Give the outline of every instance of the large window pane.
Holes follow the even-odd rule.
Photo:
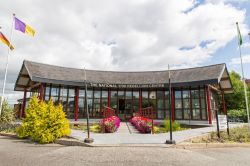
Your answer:
[[[156,99],[156,91],[150,91],[149,94],[149,99]]]
[[[185,90],[183,92],[183,98],[190,98],[190,96],[189,91]]]
[[[164,109],[164,99],[158,99],[157,102],[157,108],[160,109]]]
[[[182,107],[182,100],[180,99],[176,99],[175,102],[175,108],[177,109],[181,109]]]
[[[182,119],[182,110],[178,109],[176,109],[175,112],[175,118],[178,119]]]
[[[192,111],[193,115],[193,119],[198,119],[196,120],[200,119],[200,109],[193,109],[193,113]]]
[[[175,91],[175,98],[181,98],[181,91]]]
[[[126,91],[126,99],[132,99],[132,91]]]
[[[101,94],[101,91],[99,90],[94,90],[94,98],[100,98]]]
[[[191,116],[190,109],[184,109],[184,119],[187,119],[185,120],[190,119],[191,119]]]

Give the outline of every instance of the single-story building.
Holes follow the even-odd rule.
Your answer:
[[[250,85],[250,79],[246,79],[246,84]]]
[[[112,108],[121,119],[127,120],[133,116],[140,110],[147,107],[153,108],[154,114],[154,118],[158,120],[169,118],[170,110],[172,113],[172,119],[182,123],[203,124],[212,124],[215,117],[215,111],[219,111],[220,114],[227,114],[224,98],[224,94],[233,92],[232,84],[230,80],[226,64],[219,64],[193,68],[172,70],[156,71],[143,71],[139,72],[113,71],[87,70],[57,66],[28,61],[25,60],[22,66],[15,84],[15,91],[24,91],[20,116],[24,116],[25,112],[27,93],[30,92],[32,94],[37,93],[40,100],[49,100],[52,96],[55,103],[62,103],[65,112],[68,118],[74,118],[76,121],[82,118],[86,118],[86,109],[88,106],[90,118],[102,118],[104,106]],[[171,79],[171,94],[169,94],[169,72]],[[87,85],[87,96],[85,96],[85,82]],[[170,109],[169,104],[170,98],[173,107]]]

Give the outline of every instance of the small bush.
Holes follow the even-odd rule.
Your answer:
[[[53,142],[57,139],[64,136],[69,134],[70,132],[69,123],[67,119],[65,118],[65,114],[62,109],[62,105],[56,106],[55,106],[52,98],[48,103],[41,101],[39,101],[35,95],[34,97],[32,97],[29,103],[28,107],[25,111],[25,117],[26,118],[22,119],[22,123],[21,126],[17,128],[17,133],[20,138],[31,137],[31,139],[37,142],[42,143],[48,143]]]
[[[234,121],[240,121],[247,122],[247,113],[245,109],[240,109],[238,110],[229,110],[228,113],[229,120]]]
[[[10,128],[13,128],[15,120],[15,115],[13,111],[8,104],[7,101],[4,100],[3,102],[2,109],[0,117],[0,131],[7,130]],[[1,97],[0,99],[1,101]]]
[[[94,125],[90,126],[90,131],[96,133],[100,133],[102,131],[102,127],[98,124],[92,124]]]
[[[172,122],[172,129],[173,131],[177,131],[181,130],[180,124],[176,121]],[[170,132],[170,120],[168,119],[166,120],[164,120],[164,127],[168,133],[169,130]]]

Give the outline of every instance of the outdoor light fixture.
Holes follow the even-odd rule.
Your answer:
[[[168,64],[169,78],[169,83],[168,81],[169,85],[169,105],[170,119],[170,139],[165,142],[167,144],[175,144],[176,143],[174,139],[173,141],[172,134],[172,102],[171,104],[172,100],[172,96],[171,93],[172,95],[171,86],[171,81],[170,72],[170,68]]]
[[[84,139],[84,142],[87,143],[93,143],[94,141],[94,139],[92,138],[90,138],[90,134],[89,119],[89,113],[88,106],[87,91],[87,86],[86,75],[86,71],[84,67],[84,75],[85,79],[84,77],[85,87],[85,105],[87,116],[87,138]]]

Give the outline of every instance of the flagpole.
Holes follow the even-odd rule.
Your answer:
[[[242,79],[244,86],[245,101],[246,105],[247,117],[249,128],[250,131],[250,122],[249,115],[248,100],[246,88],[246,84],[244,74],[243,62],[242,58],[241,49],[241,44],[239,40],[238,41],[239,51],[240,55],[241,69],[242,75]],[[236,22],[236,26],[237,26],[239,32],[238,22]]]
[[[14,19],[13,19],[15,15],[16,14],[13,14],[12,19],[11,31],[10,36],[10,46],[8,47],[7,60],[5,70],[4,82],[3,83],[2,93],[0,105],[0,117],[1,115],[2,109],[5,93],[5,89],[7,76],[8,70],[9,61],[10,51],[12,43],[13,28],[14,26]]]

